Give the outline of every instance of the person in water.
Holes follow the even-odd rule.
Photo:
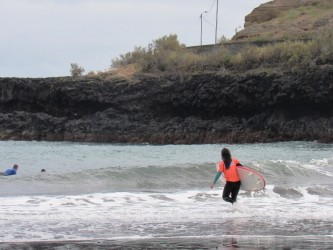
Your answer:
[[[226,180],[226,184],[225,184],[222,197],[224,201],[232,203],[236,202],[238,193],[241,185],[241,183],[236,167],[238,166],[242,166],[238,160],[239,159],[233,158],[232,159],[229,149],[225,148],[223,148],[221,152],[222,160],[219,164],[218,171],[215,177],[213,184],[211,185],[211,189],[213,189],[216,182],[217,182],[223,172]],[[230,196],[231,193],[231,198]]]
[[[18,165],[16,164],[14,164],[13,167],[14,168],[8,169],[4,172],[1,174],[5,176],[16,175],[18,169]]]

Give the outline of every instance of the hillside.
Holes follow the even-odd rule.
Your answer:
[[[294,38],[310,38],[317,35],[317,40],[273,43],[263,46],[248,46],[252,43],[242,43],[248,48],[237,54],[231,54],[222,46],[206,57],[187,51],[178,42],[176,34],[155,41],[159,49],[152,47],[150,51],[140,47],[116,60],[118,66],[115,71],[78,77],[32,79],[26,78],[0,78],[0,140],[36,140],[126,143],[176,144],[209,143],[245,143],[301,140],[327,142],[333,143],[333,64],[332,23],[332,0],[317,1],[313,0],[294,1],[276,0],[260,6],[246,17],[246,28],[237,34],[235,39],[248,41],[255,40]],[[140,67],[146,71],[137,71]]]
[[[245,18],[244,30],[239,31],[232,39],[237,41],[252,40],[256,41],[267,40],[294,39],[305,39],[315,37],[333,29],[333,0],[276,0],[261,5],[255,9],[248,15]]]

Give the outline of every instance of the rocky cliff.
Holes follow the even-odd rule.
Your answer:
[[[140,76],[134,81],[122,79],[105,81],[87,78],[76,80],[69,78],[24,79],[12,78],[0,78],[0,140],[36,140],[100,142],[119,142],[165,144],[172,143],[213,143],[226,142],[230,143],[263,142],[294,140],[317,140],[325,142],[333,142],[333,66],[322,66],[310,74],[298,75],[290,73],[261,74],[219,74],[213,73],[190,75],[180,78],[167,76],[163,77]]]
[[[333,0],[275,0],[261,5],[245,17],[244,30],[238,32],[232,39],[240,41],[245,40],[265,40],[298,39],[306,39],[316,37],[333,29]]]

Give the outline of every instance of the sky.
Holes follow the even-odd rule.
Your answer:
[[[70,76],[70,63],[76,63],[85,69],[85,73],[103,71],[110,69],[111,61],[120,55],[132,51],[137,46],[146,47],[155,40],[167,35],[176,34],[180,43],[190,46],[200,45],[201,37],[201,20],[202,22],[202,44],[215,44],[216,7],[218,2],[218,18],[217,38],[224,36],[230,38],[234,35],[235,31],[243,28],[245,16],[262,3],[269,2],[267,0],[129,0],[0,0],[0,77],[47,77]],[[202,13],[203,19],[199,18]]]

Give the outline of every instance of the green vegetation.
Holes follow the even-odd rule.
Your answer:
[[[287,40],[314,39],[320,33],[324,33],[333,30],[332,16],[333,6],[333,0],[305,0],[303,1],[272,1],[255,10],[250,14],[244,30],[237,33],[234,39],[238,41],[253,41],[264,40],[268,41],[277,40]]]
[[[261,67],[281,67],[293,71],[308,71],[315,65],[329,63],[333,58],[333,32],[322,38],[308,41],[289,41],[273,44],[262,47],[258,47],[252,46],[239,53],[232,57],[232,66],[245,70]]]
[[[332,0],[323,0],[321,1],[313,4],[311,5],[316,6],[320,9],[325,10],[329,10],[333,9],[333,4]]]
[[[302,6],[294,10],[290,11],[286,14],[286,17],[287,21],[291,21],[297,18],[298,18],[303,15],[307,15],[309,16],[316,17],[322,13],[319,9],[312,6]]]
[[[173,34],[172,35],[166,36],[156,40],[149,44],[147,48],[136,47],[133,52],[129,52],[113,60],[112,61],[112,67],[120,67],[125,66],[131,64],[135,64],[139,65],[142,71],[147,72],[165,71],[169,71],[177,69],[182,69],[186,70],[186,67],[196,60],[198,60],[198,56],[194,54],[186,53],[185,49],[185,45],[178,43],[177,35]]]
[[[333,4],[332,0],[307,0],[300,3],[291,3],[291,7],[269,4],[259,12],[253,14],[253,20],[248,22],[249,26],[233,38],[244,43],[235,44],[236,49],[230,49],[230,44],[225,37],[220,38],[219,45],[207,46],[187,47],[178,41],[177,35],[173,34],[161,38],[154,41],[146,47],[137,47],[132,51],[120,56],[112,61],[111,67],[113,76],[132,76],[137,72],[159,74],[164,73],[177,75],[199,73],[210,71],[222,73],[230,71],[243,72],[248,70],[266,72],[288,71],[301,73],[310,71],[321,65],[328,64],[333,64],[333,45],[332,16]]]
[[[85,71],[84,68],[80,67],[77,63],[71,63],[71,70],[70,68],[71,75],[73,78],[77,78],[82,76],[83,72]]]
[[[192,73],[210,70],[242,70],[265,69],[268,73],[270,68],[280,68],[294,72],[304,72],[309,70],[319,64],[333,63],[333,33],[329,33],[320,38],[307,41],[288,41],[276,43],[272,43],[262,47],[254,46],[247,46],[237,53],[231,53],[222,43],[217,50],[205,53],[198,53],[187,48],[178,42],[176,35],[165,36],[155,41],[146,48],[135,48],[133,52],[129,52],[112,61],[112,68],[124,67],[130,65],[136,65],[138,71],[145,73],[159,73],[163,72],[182,73]]]
[[[319,17],[326,13],[331,12],[333,5],[331,1],[329,0],[323,0],[320,2],[314,2],[310,4],[303,5],[291,10],[290,10],[280,13],[279,17],[281,22],[287,22],[294,21],[294,20],[303,16],[307,16],[307,18],[315,17]]]

